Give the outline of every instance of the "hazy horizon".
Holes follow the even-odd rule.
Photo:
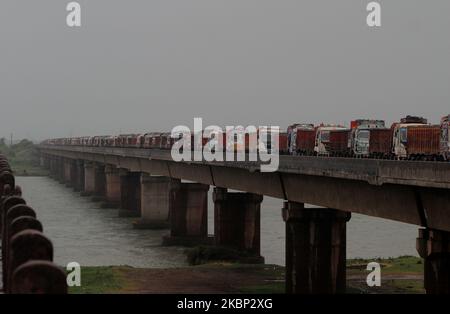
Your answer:
[[[35,1],[7,0],[2,2],[0,13],[0,37],[3,43],[0,55],[0,96],[2,110],[0,114],[0,137],[26,138],[37,141],[45,138],[169,130],[177,124],[193,125],[193,117],[203,117],[204,125],[279,125],[283,128],[294,122],[349,124],[350,120],[357,118],[385,119],[388,124],[408,114],[424,116],[434,123],[450,112],[450,36],[449,1],[438,0],[429,2],[414,0],[382,1],[382,27],[373,30],[366,25],[366,4],[371,1],[277,0],[135,0],[129,1],[107,0],[79,0],[82,7],[82,27],[77,29],[67,27],[65,7],[69,1],[51,0]]]

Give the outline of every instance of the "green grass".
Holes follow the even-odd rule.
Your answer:
[[[47,170],[40,167],[40,166],[36,165],[32,162],[12,159],[13,160],[9,160],[10,165],[13,171],[14,175],[19,176],[46,176],[49,174]]]
[[[347,283],[347,293],[385,293],[389,294],[416,293],[424,293],[423,282],[420,275],[423,274],[423,264],[420,258],[408,256],[403,256],[398,258],[376,259],[353,259],[347,261],[347,275],[355,275],[362,280],[349,279]],[[137,269],[125,266],[107,266],[103,267],[82,267],[81,274],[81,287],[69,287],[69,293],[85,294],[102,293],[127,293],[139,291],[141,283],[136,282],[136,278],[142,275],[142,269]],[[213,270],[212,274],[216,271],[232,270],[235,275],[240,273],[250,275],[251,278],[259,278],[259,284],[252,283],[240,282],[233,283],[233,289],[239,293],[258,294],[277,294],[285,292],[284,272],[285,268],[279,265],[259,264],[244,264],[228,262],[216,262],[195,266],[188,266],[185,270],[198,269]],[[382,286],[369,288],[365,282],[365,277],[370,272],[366,270],[367,263],[376,261],[382,265]],[[389,274],[394,277],[383,279],[383,274]],[[417,276],[421,279],[410,279],[409,275]],[[407,275],[403,279],[401,275]]]
[[[284,294],[285,292],[285,285],[284,281],[280,282],[278,281],[276,282],[269,282],[261,285],[255,286],[244,286],[239,289],[240,293],[247,294]]]
[[[81,267],[81,287],[69,287],[69,293],[74,294],[90,294],[113,293],[117,293],[121,291],[124,287],[125,281],[120,275],[120,267],[114,266],[103,266],[99,267]]]
[[[256,257],[250,253],[240,251],[235,249],[210,245],[201,245],[192,248],[186,249],[185,253],[187,257],[187,260],[190,265],[199,265],[204,264],[221,262],[242,263],[248,263],[252,264],[256,263],[257,257]]]
[[[23,140],[18,143],[11,145],[7,145],[5,139],[1,137],[0,142],[0,153],[5,155],[15,175],[20,176],[43,176],[48,175],[48,171],[41,168],[39,164],[39,155],[35,145],[31,141]]]
[[[381,267],[383,273],[423,273],[423,261],[421,258],[412,256],[401,256],[396,258],[390,258],[362,259],[355,259],[347,260],[347,266],[350,270],[354,271],[358,271],[367,272],[366,269],[368,262],[376,262],[380,263]]]

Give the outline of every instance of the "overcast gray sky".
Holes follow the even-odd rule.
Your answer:
[[[450,0],[408,0],[382,1],[382,28],[374,29],[367,28],[365,7],[369,1],[355,0],[79,0],[82,7],[82,27],[77,29],[67,27],[65,5],[70,1],[54,0],[29,1],[19,0],[3,0],[0,5],[0,136],[28,137],[37,140],[53,137],[167,130],[178,124],[192,125],[194,117],[203,117],[206,124],[232,125],[237,124],[270,124],[284,127],[293,122],[328,122],[347,123],[354,118],[381,118],[391,122],[406,114],[423,115],[436,122],[442,115],[450,113]]]

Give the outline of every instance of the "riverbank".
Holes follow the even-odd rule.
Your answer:
[[[30,141],[25,139],[15,144],[11,145],[7,145],[5,139],[0,139],[0,153],[5,155],[13,171],[15,176],[48,176],[48,171],[40,167],[39,158],[39,153],[38,153],[35,145]]]
[[[70,293],[173,293],[177,294],[190,293],[279,293],[284,293],[284,267],[275,265],[258,265],[223,263],[214,263],[195,266],[190,266],[175,268],[136,268],[125,266],[83,267],[81,277],[82,287],[70,287]],[[347,260],[347,293],[424,293],[423,286],[423,264],[421,258],[405,256],[391,259],[379,259],[375,260],[355,259]],[[370,273],[366,269],[367,264],[374,261],[379,262],[382,268],[381,274],[382,282],[381,287],[368,287],[366,283],[366,276]]]

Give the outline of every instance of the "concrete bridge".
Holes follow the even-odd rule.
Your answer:
[[[199,243],[207,241],[207,191],[213,186],[215,236],[214,241],[216,245],[236,248],[260,257],[260,206],[264,195],[281,199],[282,216],[286,223],[286,291],[292,293],[337,293],[345,291],[346,227],[352,212],[404,222],[420,226],[419,235],[416,241],[419,254],[425,259],[425,287],[428,293],[450,293],[450,163],[313,157],[281,156],[278,172],[266,173],[259,172],[259,162],[173,162],[169,150],[99,147],[40,145],[41,164],[49,169],[53,176],[87,195],[103,198],[109,206],[116,205],[119,209],[119,215],[140,217],[135,226],[139,228],[152,228],[169,227],[171,232],[165,243]],[[317,205],[321,208],[306,208],[305,204]],[[228,189],[244,192],[229,192]]]

